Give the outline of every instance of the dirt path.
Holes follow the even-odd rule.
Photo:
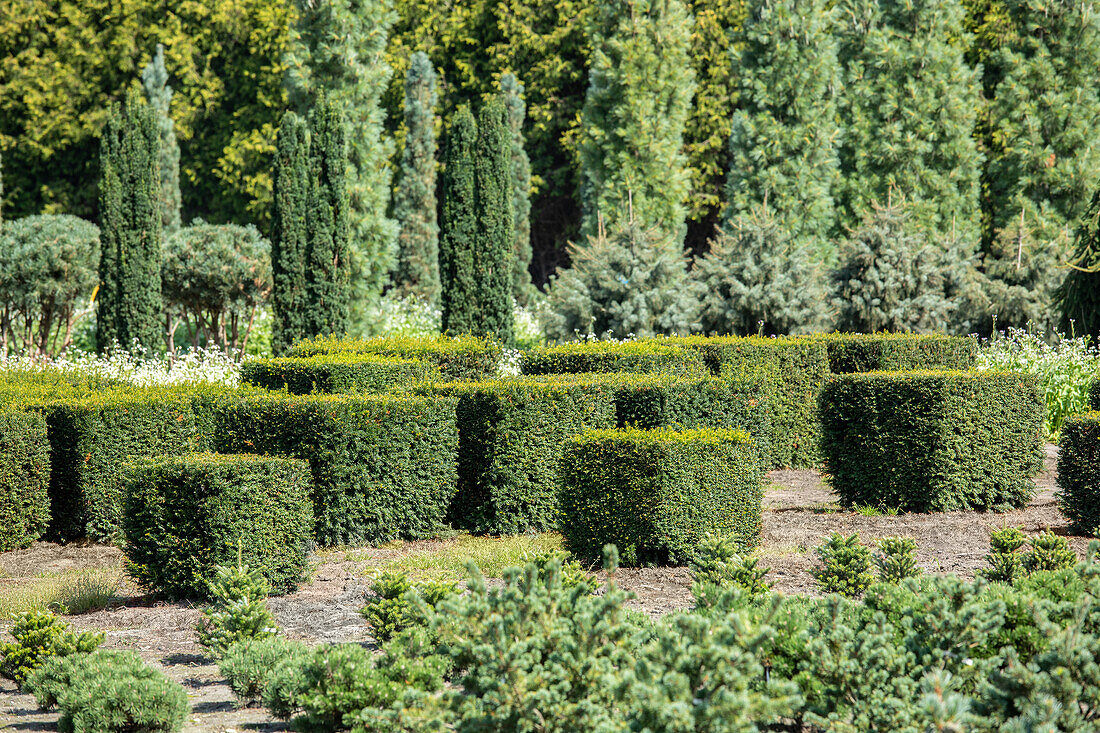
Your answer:
[[[808,571],[815,563],[813,549],[832,532],[859,533],[865,544],[886,536],[911,536],[918,543],[920,565],[930,572],[952,572],[967,578],[984,565],[990,529],[1016,524],[1029,533],[1051,530],[1066,535],[1066,523],[1054,502],[1054,446],[1049,446],[1045,471],[1036,478],[1037,496],[1027,508],[1002,514],[963,512],[930,515],[866,516],[837,509],[831,492],[818,473],[811,471],[773,471],[765,494],[761,564],[772,569],[768,578],[784,593],[814,593],[813,583]],[[118,607],[69,618],[74,627],[105,630],[108,648],[134,650],[185,686],[192,701],[192,713],[184,730],[205,732],[285,730],[285,725],[271,720],[262,709],[237,709],[230,690],[222,683],[216,667],[203,658],[193,632],[200,610],[185,604],[154,603],[124,585]],[[370,636],[360,614],[372,559],[393,556],[393,550],[324,554],[310,583],[294,594],[268,602],[280,625],[290,637],[319,642],[362,641]],[[27,550],[0,554],[0,593],[4,593],[4,583],[45,572],[88,567],[117,567],[122,560],[118,549],[96,545],[58,546],[40,542]],[[631,605],[654,616],[690,606],[690,576],[685,568],[620,569],[616,582],[637,596]],[[0,681],[0,731],[55,731],[57,715],[38,712],[31,697],[17,693],[9,681]],[[1080,556],[1087,548],[1088,538],[1068,538]]]

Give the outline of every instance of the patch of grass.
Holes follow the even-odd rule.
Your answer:
[[[6,579],[0,583],[0,618],[6,618],[15,613],[37,610],[46,610],[65,615],[77,615],[106,608],[114,598],[122,581],[121,569],[107,569],[97,568],[46,574],[30,578]]]
[[[810,510],[815,514],[826,514],[841,513],[845,511],[844,507],[835,502],[829,503],[821,503],[810,506]]]
[[[759,552],[762,557],[783,557],[795,555],[801,555],[809,553],[810,548],[801,542],[796,544],[786,544],[760,548]]]
[[[899,512],[897,507],[878,507],[870,505],[855,505],[852,510],[858,514],[865,517],[888,516],[897,516]]]
[[[407,572],[416,579],[459,579],[465,577],[467,563],[474,562],[486,577],[500,577],[504,568],[524,565],[535,555],[562,550],[563,540],[560,534],[551,532],[542,534],[496,537],[462,534],[450,539],[408,543],[388,548],[396,550],[403,554],[384,563],[383,567],[387,570]]]

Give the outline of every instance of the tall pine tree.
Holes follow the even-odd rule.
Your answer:
[[[137,90],[131,89],[122,105],[111,109],[101,142],[100,217],[100,282],[97,312],[97,343],[100,350],[109,349],[116,343],[124,349],[137,345],[157,352],[163,345],[160,265],[162,234],[158,167],[160,140],[156,115]]]
[[[512,301],[514,249],[515,235],[513,215],[513,187],[511,141],[505,107],[498,98],[485,105],[479,114],[475,150],[475,182],[477,225],[475,240],[475,273],[479,306],[478,335],[491,334],[508,346],[514,342],[514,319]]]
[[[844,177],[843,224],[855,228],[875,203],[902,196],[909,200],[912,224],[945,233],[954,229],[966,236],[976,236],[979,225],[978,195],[981,158],[973,136],[981,97],[976,69],[966,63],[963,25],[964,13],[960,0],[844,0],[839,9],[846,22],[840,53],[846,76],[840,114],[847,131],[841,149],[841,164]]]
[[[287,57],[289,93],[293,102],[303,111],[314,107],[321,90],[344,111],[348,124],[348,159],[350,164],[347,179],[351,251],[349,255],[352,298],[355,306],[350,327],[361,332],[367,304],[379,296],[395,264],[398,226],[387,214],[391,190],[391,174],[388,163],[392,153],[393,141],[383,135],[384,114],[379,101],[393,72],[383,59],[387,38],[395,17],[391,0],[296,0],[299,19],[291,34],[291,50]]]
[[[1056,294],[1061,313],[1060,329],[1065,333],[1085,334],[1091,337],[1094,344],[1100,340],[1100,189],[1098,189],[1082,216],[1076,232],[1074,252],[1069,264],[1070,268]]]
[[[469,107],[462,105],[454,115],[447,136],[441,191],[440,262],[442,322],[442,331],[453,334],[477,333],[479,317],[475,252],[478,222],[476,200],[474,149],[477,137],[477,126]]]
[[[684,239],[689,178],[682,140],[695,84],[689,57],[692,20],[682,0],[609,0],[598,4],[590,32],[592,43],[588,88],[581,117],[582,233],[596,236],[600,215],[612,225],[630,209],[642,230],[657,229],[679,245]]]
[[[732,159],[727,189],[727,232],[744,228],[745,222],[733,224],[752,211],[766,208],[769,232],[777,225],[798,241],[813,241],[819,261],[835,257],[829,237],[838,230],[833,199],[840,182],[837,149],[840,137],[836,106],[841,73],[834,36],[835,10],[823,0],[755,0],[733,59],[740,78],[739,102],[733,118],[730,146]]]
[[[440,288],[438,230],[436,206],[436,176],[437,170],[434,108],[437,100],[435,71],[426,54],[417,51],[412,57],[406,77],[404,116],[406,132],[397,188],[394,199],[394,216],[400,227],[398,242],[398,265],[393,278],[395,286],[402,291],[434,303],[438,301]]]
[[[348,261],[349,205],[346,182],[348,168],[346,134],[347,122],[339,105],[321,94],[310,116],[310,186],[306,209],[307,237],[306,264],[306,327],[309,335],[344,335],[348,327],[349,303],[349,265]]]
[[[292,111],[283,115],[278,133],[273,173],[273,187],[274,209],[272,216],[271,256],[272,262],[273,286],[271,297],[273,316],[272,346],[276,355],[285,353],[297,341],[310,335],[307,327],[306,288],[307,206],[310,188],[309,134],[306,122]]]
[[[529,270],[532,258],[530,216],[531,166],[525,147],[523,128],[526,117],[526,104],[524,98],[524,87],[514,74],[506,73],[500,78],[500,92],[507,114],[509,132],[512,174],[514,231],[513,296],[522,304],[527,304],[535,294]]]
[[[156,115],[160,141],[158,168],[163,229],[166,235],[179,229],[181,225],[181,198],[179,180],[180,151],[170,113],[170,107],[173,91],[167,84],[168,76],[164,59],[164,45],[158,44],[153,58],[143,70],[142,79],[145,96]]]

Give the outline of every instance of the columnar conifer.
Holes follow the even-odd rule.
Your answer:
[[[394,201],[394,216],[400,227],[398,242],[398,264],[393,284],[401,290],[431,302],[439,300],[439,266],[438,229],[436,207],[436,144],[434,108],[437,100],[435,71],[426,54],[418,52],[413,54],[406,77],[404,114],[405,126],[405,143],[402,155],[398,185]]]
[[[479,115],[475,153],[475,179],[477,224],[475,242],[475,273],[479,303],[479,318],[477,335],[491,334],[506,344],[512,344],[514,332],[514,319],[512,306],[513,268],[515,235],[513,215],[513,187],[511,141],[505,107],[499,99],[494,99],[483,107]]]
[[[273,186],[274,208],[272,219],[271,249],[273,284],[271,298],[273,313],[272,345],[276,354],[285,353],[296,341],[309,336],[306,321],[306,301],[307,203],[310,186],[309,134],[305,121],[293,112],[287,112],[283,117],[277,136],[277,148],[273,172]]]
[[[532,257],[530,234],[530,214],[531,166],[525,147],[523,128],[526,117],[526,105],[524,97],[524,86],[511,72],[501,76],[500,85],[501,97],[506,108],[510,140],[511,166],[512,170],[514,234],[513,295],[520,303],[527,304],[534,291],[529,270]]]
[[[115,105],[110,112],[101,143],[100,217],[101,223],[100,287],[97,298],[97,342],[101,351],[117,343],[125,349],[135,344],[156,351],[163,345],[160,263],[162,236],[158,167],[160,138],[155,113],[138,91],[132,89],[121,106]]]
[[[441,283],[442,329],[452,334],[477,333],[478,319],[478,284],[475,269],[475,240],[478,223],[477,219],[474,150],[477,134],[476,123],[469,108],[462,105],[455,114],[448,131],[441,191],[440,271]]]
[[[145,96],[155,114],[160,138],[160,148],[158,168],[163,229],[166,235],[181,227],[181,196],[179,182],[180,151],[170,113],[170,107],[173,91],[167,84],[168,76],[164,59],[164,46],[158,43],[155,55],[143,71],[142,80]]]
[[[322,94],[310,116],[310,189],[306,210],[307,236],[306,269],[306,324],[309,335],[344,335],[348,327],[349,303],[349,265],[348,261],[349,207],[346,187],[347,165],[346,121],[340,107]]]

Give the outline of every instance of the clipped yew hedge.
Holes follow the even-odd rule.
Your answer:
[[[426,379],[438,373],[432,365],[420,359],[403,359],[356,353],[332,353],[303,358],[248,359],[240,365],[241,382],[270,390],[285,390],[291,394],[380,392],[414,381]]]
[[[371,354],[379,356],[421,360],[436,368],[445,379],[481,379],[496,376],[499,370],[503,351],[500,344],[492,340],[468,336],[450,337],[446,336],[426,337],[395,337],[391,336],[366,339],[339,339],[323,337],[300,342],[293,347],[290,356],[295,357],[307,357],[329,354]]]
[[[1026,505],[1034,490],[1032,478],[1042,467],[1040,433],[1045,408],[1033,375],[993,371],[915,371],[862,373],[831,376],[822,391],[820,402],[825,469],[840,500],[847,505],[866,505],[910,511],[995,510]]]
[[[214,411],[214,449],[222,453],[252,453],[308,459],[312,475],[316,541],[323,546],[385,542],[396,539],[421,539],[439,532],[456,487],[456,451],[458,447],[454,400],[399,395],[310,395],[256,394],[224,398]]]
[[[50,518],[50,505],[48,492],[50,473],[50,456],[46,422],[42,415],[0,408],[0,552],[24,547],[40,537],[46,529]]]
[[[173,597],[205,596],[219,565],[231,565],[239,561],[260,572],[278,593],[296,589],[308,571],[308,558],[313,546],[312,478],[306,461],[265,456],[200,453],[183,456],[151,459],[131,464],[126,472],[123,524],[128,571],[146,587]]]
[[[747,432],[712,429],[674,430],[669,429],[649,430],[593,430],[567,440],[562,460],[560,528],[568,549],[580,558],[597,561],[606,543],[617,545],[623,565],[646,563],[683,563],[691,558],[704,532],[716,532],[735,538],[744,551],[758,545],[761,529],[763,463],[756,445]]]
[[[812,335],[806,338],[824,343],[826,347],[830,371],[836,374],[877,371],[898,371],[928,369],[969,369],[975,365],[978,353],[978,344],[976,338],[933,334],[927,335],[883,332],[871,334],[841,333]]]
[[[1100,412],[1091,412],[1086,414],[1068,417],[1062,428],[1057,468],[1058,500],[1061,510],[1070,519],[1077,533],[1092,536],[1100,527]]]
[[[523,352],[521,358],[521,373],[529,375],[540,375],[574,373],[654,372],[693,375],[709,374],[706,366],[698,355],[680,348],[658,344],[652,341],[611,342],[607,341],[590,341],[536,348]]]

